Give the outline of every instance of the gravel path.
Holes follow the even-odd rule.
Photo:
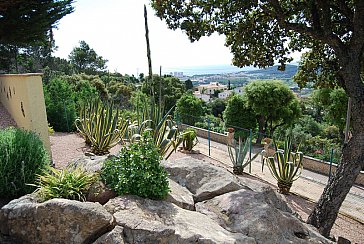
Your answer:
[[[78,158],[84,154],[84,152],[89,151],[89,149],[85,144],[83,139],[78,134],[72,133],[55,133],[54,135],[50,136],[53,161],[58,169],[66,166],[68,162]],[[331,232],[335,237],[341,236],[349,240],[353,243],[364,244],[364,240],[363,236],[364,230],[364,224],[354,220],[341,214],[340,213]],[[315,203],[305,198],[298,195],[292,194],[284,197],[291,206],[301,217],[305,221],[315,205]],[[179,152],[173,153],[169,159],[174,159],[188,156],[214,164],[218,166],[223,167],[232,172],[232,167],[224,163],[223,163],[199,153],[191,154],[186,154]],[[251,177],[267,184],[275,189],[277,187],[268,182],[253,176],[242,176],[245,177]],[[111,150],[111,154],[116,154],[120,149],[120,145],[118,145]]]
[[[0,129],[11,126],[16,126],[16,124],[14,120],[12,118],[7,111],[0,102]]]

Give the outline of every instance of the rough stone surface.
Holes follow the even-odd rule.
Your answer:
[[[91,202],[97,202],[103,205],[104,204],[111,199],[117,196],[117,194],[112,190],[107,187],[103,182],[99,181],[98,181],[93,184],[90,187],[88,191],[86,199]]]
[[[192,194],[193,192],[195,202],[203,201],[225,193],[235,191],[244,188],[239,183],[236,177],[232,174],[224,169],[205,162],[188,157],[184,157],[173,161],[162,161],[162,165],[166,168],[170,178],[179,184],[186,187]]]
[[[267,244],[272,243],[330,243],[330,241],[321,236],[309,226],[298,219],[291,214],[292,212],[285,202],[271,189],[267,187],[266,191],[256,192],[250,190],[244,189],[234,192],[227,193],[209,200],[202,202],[196,204],[196,210],[208,216],[212,219],[217,222],[224,228],[230,231],[244,234],[255,239],[257,243]]]
[[[113,230],[105,234],[96,240],[93,244],[124,244],[123,229],[124,228],[120,226],[116,226]]]
[[[39,204],[34,197],[27,195],[18,199],[12,201],[0,210],[0,230],[3,235],[12,237],[21,240],[25,243],[29,244],[70,243],[89,243],[112,228],[114,224],[114,217],[109,213],[98,203],[84,202],[75,201],[63,199],[53,199]]]
[[[189,210],[195,210],[194,202],[193,198],[193,194],[190,192],[184,187],[180,185],[172,180],[169,179],[169,186],[171,190],[168,194],[166,200],[168,202],[169,202],[173,203],[182,208]]]
[[[105,156],[83,156],[80,158],[68,164],[68,167],[72,167],[76,168],[77,167],[81,167],[85,169],[87,171],[91,173],[100,172],[102,167],[105,160],[113,156],[109,156],[107,155]]]
[[[181,208],[174,204],[163,201],[156,201],[147,199],[143,199],[135,196],[121,196],[113,199],[103,206],[114,215],[117,225],[123,226],[124,240],[127,243],[218,243],[255,243],[254,238],[249,238],[244,235],[230,232],[224,229],[205,215],[194,211],[189,211]]]

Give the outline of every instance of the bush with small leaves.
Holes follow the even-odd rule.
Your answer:
[[[161,157],[151,138],[144,136],[141,140],[135,143],[129,144],[131,146],[122,148],[118,156],[106,161],[102,169],[101,176],[103,181],[119,195],[130,194],[152,199],[162,199],[166,197],[169,191],[169,185],[167,177],[167,173],[163,167],[160,164]]]

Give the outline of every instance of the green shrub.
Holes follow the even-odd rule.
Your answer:
[[[151,138],[143,136],[144,139],[136,143],[130,144],[129,148],[123,147],[118,156],[112,159],[106,161],[102,169],[101,176],[104,182],[115,191],[118,195],[129,194],[137,195],[145,198],[156,199],[164,199],[169,191],[167,175],[166,171],[160,164],[161,157]]]
[[[47,113],[47,117],[48,121],[55,131],[62,132],[69,132],[75,130],[74,122],[76,118],[76,104],[74,100],[75,96],[75,93],[71,86],[67,81],[57,78],[58,79],[51,80],[49,84],[44,87],[44,93]]]
[[[37,187],[36,191],[42,200],[44,201],[55,198],[63,198],[73,200],[85,201],[87,192],[92,183],[94,183],[97,179],[96,174],[91,174],[83,169],[79,168],[74,169],[68,168],[61,170],[50,167],[45,168],[41,174],[37,175],[37,182],[33,185]]]
[[[42,142],[37,135],[32,132],[25,131],[20,129],[9,128],[4,130],[0,130],[0,197],[10,197],[8,198],[18,197],[25,194],[30,193],[35,189],[31,186],[27,185],[29,183],[31,184],[35,182],[36,178],[36,174],[39,174],[49,162],[48,156]]]

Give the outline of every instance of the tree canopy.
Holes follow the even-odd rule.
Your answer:
[[[263,134],[272,135],[274,131],[277,127],[295,122],[300,117],[300,108],[298,100],[290,89],[280,81],[269,80],[255,81],[248,84],[244,89],[244,97],[246,97],[246,106],[252,109],[258,122],[260,135],[256,143],[260,143],[260,139],[262,139]]]
[[[331,178],[320,199],[308,219],[309,223],[317,227],[321,234],[328,236],[337,216],[339,209],[360,171],[364,166],[364,112],[364,85],[362,75],[364,65],[364,0],[345,1],[339,0],[326,1],[310,0],[305,1],[291,0],[263,0],[259,1],[223,0],[206,1],[202,0],[151,0],[152,6],[160,18],[164,19],[169,27],[173,29],[180,28],[188,35],[191,41],[195,41],[204,36],[217,32],[226,36],[226,44],[233,54],[233,64],[240,67],[250,65],[262,67],[272,66],[277,60],[280,64],[280,69],[284,69],[286,62],[291,60],[289,55],[295,51],[309,50],[300,64],[300,69],[297,81],[301,85],[312,82],[319,86],[332,85],[341,86],[352,101],[352,136],[348,143],[343,147],[342,159],[335,176]]]
[[[94,49],[90,48],[90,46],[84,41],[80,41],[79,46],[80,47],[75,47],[70,54],[69,57],[71,64],[76,72],[79,73],[92,74],[96,74],[99,72],[105,71],[106,67],[107,60],[97,54]]]
[[[180,121],[189,125],[193,125],[198,121],[200,120],[202,115],[203,115],[203,101],[189,93],[188,93],[184,95],[177,101],[176,108],[176,112]]]
[[[74,0],[14,0],[10,1],[2,0],[0,3],[0,44],[6,45],[23,46],[44,42],[48,40],[49,34],[52,28],[56,27],[59,20],[67,14],[72,13],[73,9],[71,4]]]

